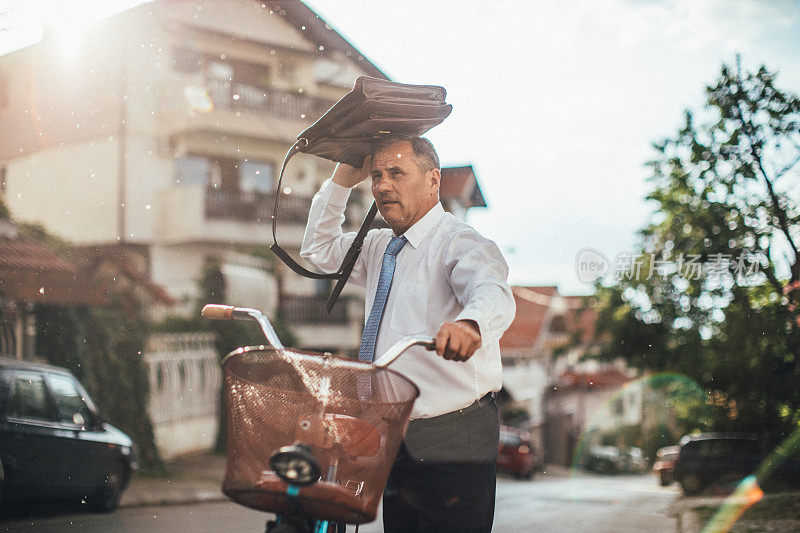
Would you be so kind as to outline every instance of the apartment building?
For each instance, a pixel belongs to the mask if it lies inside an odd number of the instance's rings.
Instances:
[[[296,136],[350,89],[357,75],[386,76],[300,2],[255,2],[251,0],[155,0],[100,22],[68,46],[51,34],[36,44],[0,58],[0,179],[3,199],[16,221],[38,223],[73,244],[123,253],[180,302],[177,312],[192,308],[204,266],[211,258],[221,263],[230,303],[262,308],[273,314],[280,308],[295,328],[304,346],[347,350],[357,346],[361,312],[357,297],[338,304],[332,315],[321,312],[320,295],[324,288],[247,254],[248,248],[268,246],[276,175],[284,155]],[[297,251],[312,194],[334,167],[329,161],[300,155],[288,167],[283,194],[279,236],[284,247]],[[353,220],[361,214],[354,204]]]

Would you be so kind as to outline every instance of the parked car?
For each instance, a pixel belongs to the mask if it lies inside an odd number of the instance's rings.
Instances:
[[[735,434],[706,433],[682,437],[680,444],[680,449],[674,471],[675,480],[679,482],[683,491],[689,495],[698,493],[713,483],[735,482],[754,472],[762,461],[762,455],[760,451],[760,443],[757,437],[752,435]]]
[[[756,435],[737,434],[705,433],[683,437],[680,442],[680,450],[675,468],[674,476],[686,494],[696,494],[712,484],[736,483],[748,475],[753,474],[763,465],[767,467],[758,480],[762,488],[769,490],[780,488],[800,488],[800,461],[796,456],[768,455],[760,439]],[[772,460],[775,464],[767,464]]]
[[[586,470],[606,474],[612,474],[624,471],[625,465],[625,460],[619,448],[612,446],[598,446],[591,447],[582,462]]]
[[[500,437],[497,461],[497,470],[510,473],[519,478],[530,479],[533,477],[537,464],[537,460],[529,432],[506,426],[500,426]]]
[[[130,438],[120,430],[104,422],[93,402],[76,378],[67,370],[53,366],[0,358],[0,498],[7,501],[26,499],[81,497],[95,510],[108,512],[115,509],[136,465]]]
[[[657,458],[653,466],[653,471],[657,477],[661,486],[669,486],[674,480],[674,471],[680,449],[680,446],[666,446],[658,449],[656,453]]]
[[[621,466],[620,471],[625,473],[638,474],[643,474],[647,468],[647,460],[642,449],[637,447],[628,447],[624,448],[620,448],[621,462]]]

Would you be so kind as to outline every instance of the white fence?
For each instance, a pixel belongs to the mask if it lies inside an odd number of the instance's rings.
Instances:
[[[211,449],[214,444],[218,427],[219,400],[221,373],[214,344],[214,335],[210,333],[175,333],[153,335],[149,340],[144,357],[148,367],[150,387],[149,412],[153,426],[156,445],[163,459],[168,460],[177,456]]]

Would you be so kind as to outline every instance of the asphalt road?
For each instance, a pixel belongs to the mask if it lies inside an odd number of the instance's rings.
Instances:
[[[548,532],[611,532],[618,533],[642,531],[672,533],[676,531],[676,520],[668,516],[667,507],[678,494],[677,489],[660,488],[651,475],[608,477],[582,475],[557,479],[535,479],[531,481],[519,481],[507,478],[499,478],[494,532],[506,533],[525,531]],[[24,518],[17,516],[10,521],[0,522],[0,531],[17,532],[144,532],[151,533],[243,531],[263,532],[266,515],[225,502],[190,505],[124,508],[108,515],[87,513],[75,508],[63,508],[52,510],[30,509]],[[360,527],[360,533],[376,533],[382,531],[379,521]]]

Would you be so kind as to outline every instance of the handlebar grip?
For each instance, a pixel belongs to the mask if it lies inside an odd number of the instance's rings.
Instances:
[[[233,319],[234,306],[214,304],[208,304],[203,307],[201,314],[202,317],[215,320],[229,320]]]

